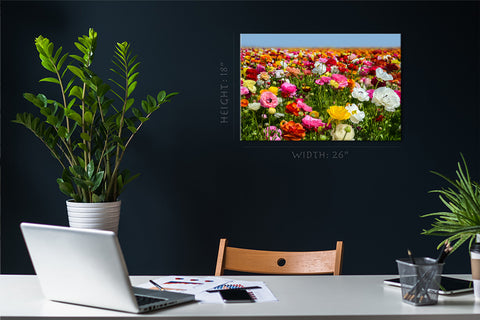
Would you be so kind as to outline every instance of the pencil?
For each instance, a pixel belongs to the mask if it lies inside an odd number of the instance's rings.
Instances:
[[[217,292],[231,290],[243,290],[256,289],[260,289],[263,287],[257,286],[252,286],[248,287],[241,287],[237,288],[221,289],[217,289],[205,290],[208,292]]]
[[[149,280],[150,284],[151,283],[160,290],[162,291],[166,290],[164,288],[154,281],[153,280]]]

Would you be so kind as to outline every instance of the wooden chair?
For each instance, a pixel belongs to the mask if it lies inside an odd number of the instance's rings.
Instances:
[[[216,266],[215,276],[220,276],[224,274],[224,270],[229,270],[262,274],[280,274],[284,275],[303,274],[327,274],[340,275],[341,271],[343,255],[343,241],[337,241],[336,250],[293,252],[270,251],[246,249],[227,246],[227,239],[222,238],[220,241]]]

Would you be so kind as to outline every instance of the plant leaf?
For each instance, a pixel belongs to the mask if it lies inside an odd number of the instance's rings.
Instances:
[[[80,137],[84,140],[89,142],[91,140],[90,135],[86,134],[88,133],[83,132],[81,134],[80,132]]]
[[[59,80],[55,78],[49,77],[45,78],[42,79],[38,81],[40,82],[49,82],[57,84],[60,84]]]

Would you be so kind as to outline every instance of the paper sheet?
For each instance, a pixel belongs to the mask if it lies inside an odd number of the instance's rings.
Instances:
[[[258,281],[248,281],[236,280],[219,277],[196,277],[174,276],[167,276],[165,277],[151,279],[168,291],[172,291],[191,294],[195,295],[196,301],[203,303],[224,303],[219,293],[217,292],[206,292],[206,290],[215,289],[215,290],[258,286],[262,288],[247,290],[254,298],[256,303],[265,302],[278,301],[276,298],[264,282]],[[148,282],[137,286],[144,288],[158,290],[155,286]]]
[[[197,294],[206,290],[208,290],[225,283],[231,281],[231,279],[227,279],[216,277],[197,277],[175,276],[168,276],[164,277],[158,278],[152,280],[163,288],[167,291],[173,291],[182,293],[193,294]],[[155,290],[160,290],[149,282],[148,282],[138,286],[138,287],[150,289]]]
[[[258,286],[262,288],[256,289],[247,290],[254,299],[256,303],[265,302],[278,301],[271,291],[269,289],[264,282],[258,281],[248,281],[232,280],[214,288],[212,289],[226,289],[247,287]],[[219,293],[217,292],[210,293],[205,291],[196,295],[196,300],[202,303],[224,303]]]

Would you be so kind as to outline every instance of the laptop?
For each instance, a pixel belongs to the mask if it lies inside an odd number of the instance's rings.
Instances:
[[[45,297],[49,300],[134,313],[142,313],[195,300],[195,295],[181,293],[155,290],[133,287],[129,279],[127,269],[118,240],[114,232],[89,229],[80,229],[28,223],[23,222],[21,228],[28,251]]]

